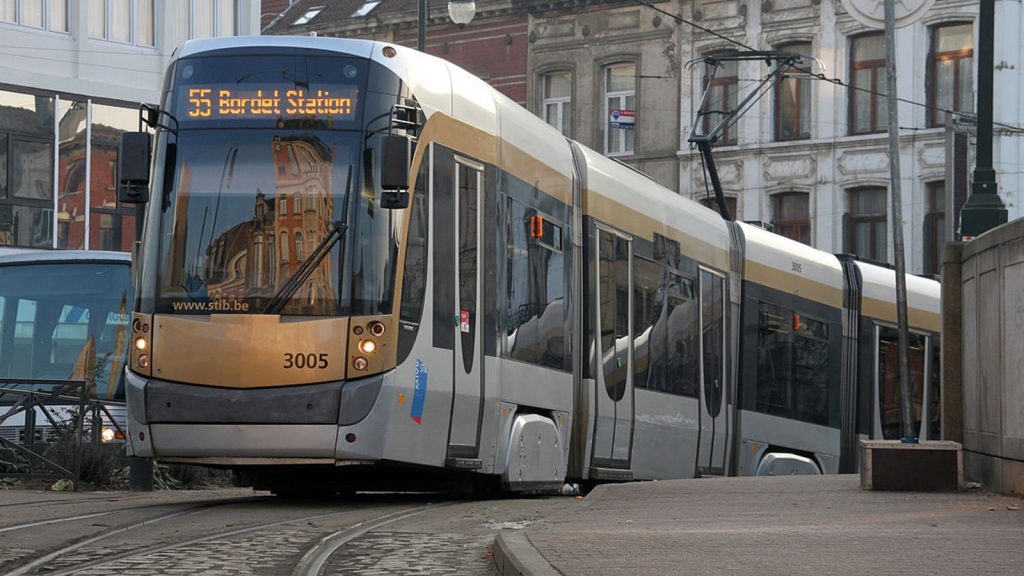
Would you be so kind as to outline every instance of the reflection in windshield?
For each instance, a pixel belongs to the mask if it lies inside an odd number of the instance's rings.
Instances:
[[[260,313],[307,256],[330,234],[336,214],[340,215],[355,156],[355,136],[338,133],[287,133],[249,130],[242,133],[210,133],[195,131],[184,133],[179,144],[177,187],[172,206],[165,214],[162,281],[160,288],[161,309],[178,313]],[[329,256],[323,259],[280,312],[286,315],[336,315],[339,306],[337,278],[339,249],[336,245]]]

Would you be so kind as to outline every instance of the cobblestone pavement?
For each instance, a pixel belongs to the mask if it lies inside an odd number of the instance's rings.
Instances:
[[[444,533],[374,532],[347,544],[331,557],[323,572],[324,576],[342,576],[439,575],[450,574],[485,575],[496,574],[490,550],[494,535],[485,533],[472,535]]]
[[[302,556],[323,538],[380,516],[427,505],[424,497],[360,495],[348,500],[294,502],[257,496],[248,491],[227,491],[201,498],[184,491],[179,499],[168,493],[152,498],[73,495],[57,500],[43,493],[37,501],[23,494],[10,498],[0,492],[0,573],[6,573],[75,542],[107,533],[111,536],[72,549],[34,569],[29,574],[73,574],[82,576],[179,574],[213,576],[290,574]],[[571,497],[449,502],[366,533],[343,545],[326,563],[322,574],[459,574],[489,576],[496,574],[490,549],[496,534],[545,522],[546,517],[577,504]]]

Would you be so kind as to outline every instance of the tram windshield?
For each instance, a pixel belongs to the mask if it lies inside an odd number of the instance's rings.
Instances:
[[[0,377],[15,380],[85,380],[94,386],[97,397],[108,399],[123,399],[122,373],[127,351],[126,329],[132,304],[130,269],[127,263],[68,262],[6,264],[0,267]]]
[[[178,61],[167,109],[176,111],[177,131],[164,139],[174,144],[172,188],[163,192],[156,312],[182,314],[274,314],[318,316],[389,312],[394,273],[389,268],[396,251],[394,215],[376,205],[372,183],[364,182],[364,138],[362,115],[366,62],[350,58],[269,55],[265,56],[209,56]]]

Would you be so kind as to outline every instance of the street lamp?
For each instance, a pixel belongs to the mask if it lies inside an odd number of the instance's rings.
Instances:
[[[469,23],[475,15],[476,6],[474,0],[451,0],[448,4],[448,9],[449,15],[452,21],[461,26]]]
[[[451,20],[458,25],[463,26],[471,21],[475,15],[476,7],[474,0],[449,0],[448,5],[448,10]],[[426,20],[428,13],[428,9],[427,0],[419,0],[418,5],[418,30],[417,47],[419,51],[426,52],[425,37]]]

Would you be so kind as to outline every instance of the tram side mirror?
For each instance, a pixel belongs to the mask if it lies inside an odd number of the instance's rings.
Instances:
[[[149,201],[149,173],[151,154],[151,135],[145,132],[124,132],[121,137],[120,151],[118,165],[118,201],[124,204],[142,204]]]
[[[411,139],[406,136],[389,135],[384,137],[381,148],[380,175],[380,186],[382,190],[380,201],[381,207],[385,209],[403,209],[409,206],[409,195],[408,188]]]

